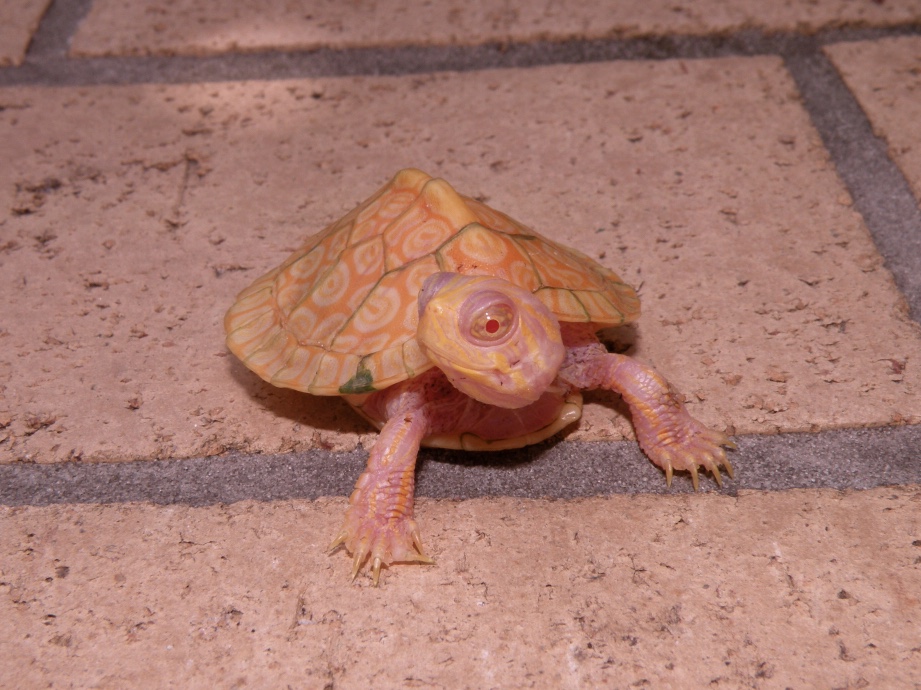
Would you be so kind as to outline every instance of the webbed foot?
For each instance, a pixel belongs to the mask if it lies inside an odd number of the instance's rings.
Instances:
[[[378,584],[381,568],[395,562],[433,563],[424,553],[418,528],[414,519],[414,476],[416,457],[426,426],[424,414],[417,409],[401,414],[395,415],[386,422],[377,441],[371,450],[367,467],[359,478],[351,495],[343,524],[329,548],[330,552],[343,545],[353,556],[352,579],[356,577],[366,563],[370,563],[374,586]]]
[[[351,579],[355,578],[367,562],[370,566],[374,585],[378,585],[381,568],[395,562],[414,562],[430,564],[435,562],[425,554],[415,520],[410,517],[389,511],[379,514],[373,507],[376,496],[369,496],[370,491],[359,488],[353,493],[342,528],[327,550],[331,552],[342,546],[353,556]]]
[[[637,434],[640,445],[648,457],[665,472],[666,482],[670,487],[674,471],[686,471],[690,473],[695,492],[699,487],[698,469],[702,468],[711,473],[718,486],[722,487],[721,466],[732,479],[733,469],[724,448],[736,449],[736,445],[723,433],[710,429],[692,417],[679,402],[679,407],[670,409],[669,413],[653,419],[647,419],[648,424],[637,424]]]

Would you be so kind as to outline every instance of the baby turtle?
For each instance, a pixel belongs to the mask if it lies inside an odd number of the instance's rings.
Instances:
[[[629,406],[639,445],[670,481],[675,470],[689,471],[696,490],[701,466],[721,485],[719,466],[733,474],[722,446],[735,447],[727,437],[692,418],[669,383],[656,370],[625,355],[608,353],[595,334],[601,329],[630,322],[640,315],[637,293],[612,272],[577,251],[559,245],[479,201],[458,194],[447,182],[408,168],[339,221],[309,239],[281,264],[241,292],[225,317],[228,348],[252,370],[271,384],[312,394],[342,396],[381,432],[352,494],[343,525],[329,549],[343,545],[354,557],[352,577],[369,561],[376,585],[382,565],[411,561],[428,563],[413,514],[414,472],[419,445],[475,450],[519,448],[548,438],[581,417],[581,390],[602,388],[618,392]]]

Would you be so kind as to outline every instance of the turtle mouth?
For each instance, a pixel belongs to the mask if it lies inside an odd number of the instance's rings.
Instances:
[[[442,370],[455,388],[478,401],[487,404],[510,409],[516,409],[534,402],[540,395],[542,391],[535,387],[516,385],[515,377],[509,373],[493,366],[480,367],[465,365]]]

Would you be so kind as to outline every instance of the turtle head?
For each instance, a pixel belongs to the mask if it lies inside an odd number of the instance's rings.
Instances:
[[[418,341],[426,354],[441,369],[456,388],[480,402],[507,408],[519,408],[536,401],[555,379],[565,353],[558,321],[546,306],[529,291],[498,278],[486,276],[469,276],[444,272],[434,274],[425,281],[418,299],[419,314]]]

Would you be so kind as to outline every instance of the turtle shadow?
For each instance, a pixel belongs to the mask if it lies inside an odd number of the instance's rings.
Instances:
[[[499,451],[473,451],[423,447],[419,450],[415,476],[417,494],[437,498],[455,498],[463,496],[511,495],[532,483],[527,478],[542,464],[541,460],[553,451],[564,440],[561,433],[550,439],[524,447]]]
[[[599,341],[605,346],[606,350],[610,353],[633,355],[641,346],[642,336],[636,325],[631,323],[626,325],[604,328],[598,332]]]
[[[288,420],[306,429],[311,429],[343,433],[364,433],[371,429],[370,425],[358,416],[343,399],[337,396],[318,396],[287,388],[281,388],[267,382],[250,370],[237,357],[229,357],[228,371],[231,377],[250,400],[278,418]]]

